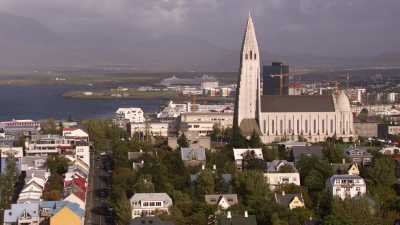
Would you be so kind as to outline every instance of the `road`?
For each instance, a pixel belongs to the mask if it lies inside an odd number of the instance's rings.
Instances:
[[[105,216],[100,213],[99,209],[105,201],[106,201],[104,197],[101,197],[97,194],[98,190],[106,188],[106,184],[104,180],[103,180],[107,175],[103,168],[103,163],[101,159],[100,160],[96,159],[99,157],[95,153],[91,153],[91,164],[89,176],[89,181],[87,197],[86,206],[86,214],[85,225],[106,225]]]

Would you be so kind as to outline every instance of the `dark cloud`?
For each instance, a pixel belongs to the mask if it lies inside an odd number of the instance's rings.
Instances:
[[[137,43],[145,42],[149,39],[159,39],[177,36],[206,41],[222,49],[238,51],[247,14],[251,10],[255,21],[259,42],[264,51],[287,55],[294,54],[307,54],[325,56],[352,56],[357,57],[377,54],[390,51],[400,51],[400,12],[400,0],[238,0],[37,0],[33,1],[19,0],[0,0],[0,11],[36,20],[53,32],[77,40],[81,37],[99,39],[107,39],[111,38],[120,42],[127,41]]]

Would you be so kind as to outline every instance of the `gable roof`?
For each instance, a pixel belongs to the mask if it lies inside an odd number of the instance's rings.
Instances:
[[[317,96],[305,95],[262,95],[261,98],[261,111],[264,112],[335,112],[335,107],[334,103],[333,96],[316,95]]]
[[[203,148],[181,148],[181,159],[184,161],[192,161],[190,160],[204,161],[206,160],[206,156],[205,149]]]
[[[205,195],[205,202],[208,204],[212,205],[219,204],[220,202],[223,198],[227,200],[227,201],[230,206],[238,204],[238,198],[237,194],[213,194],[209,195]]]
[[[141,217],[133,219],[129,222],[129,225],[175,225],[174,223],[167,221],[162,221],[160,218],[156,217]]]
[[[147,201],[163,201],[166,206],[168,207],[172,205],[172,200],[170,196],[166,193],[136,193],[130,198],[130,202]]]
[[[323,146],[317,145],[313,145],[311,146],[293,146],[292,151],[293,156],[295,161],[297,161],[300,159],[301,155],[304,155],[309,157],[311,156],[315,156],[319,158],[323,158],[323,154],[322,149],[323,151]]]
[[[248,153],[254,152],[256,158],[260,159],[264,159],[263,156],[262,149],[260,148],[249,148],[245,149],[239,148],[234,148],[233,151],[234,155],[234,159],[237,160],[243,160],[243,157]]]
[[[221,217],[217,218],[218,223],[216,224],[221,225],[257,225],[256,217],[253,215],[249,215],[246,217],[245,217],[241,215],[232,215],[231,218],[227,218],[227,216],[225,215],[223,216],[219,216]]]
[[[39,218],[39,204],[37,203],[26,203],[22,204],[12,204],[10,209],[4,211],[4,222],[7,223],[13,223],[17,222],[18,218],[25,212],[31,216],[31,217],[35,217]]]
[[[301,201],[304,203],[304,200],[301,194],[276,194],[275,192],[275,197],[276,203],[277,203],[286,207],[289,207],[289,205],[293,200],[296,197]]]

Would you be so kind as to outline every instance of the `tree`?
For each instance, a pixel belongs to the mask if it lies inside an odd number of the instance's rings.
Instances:
[[[246,139],[241,133],[241,131],[239,127],[234,127],[232,130],[232,134],[231,141],[230,143],[232,147],[237,148],[247,148],[248,146],[247,140]]]
[[[270,195],[269,188],[265,181],[264,177],[263,172],[258,171],[254,170],[248,170],[241,173],[236,176],[234,181],[235,188],[239,195],[243,197],[244,204],[253,208],[257,208],[259,201],[264,201],[267,196]]]
[[[47,157],[47,165],[51,173],[56,173],[60,175],[64,174],[67,172],[68,168],[69,160],[62,155],[52,155]]]
[[[183,132],[179,138],[178,136],[177,142],[180,147],[183,148],[189,147],[189,142],[185,134]]]
[[[124,225],[129,224],[129,222],[132,216],[132,213],[130,203],[125,193],[122,193],[116,204],[114,209],[116,213],[117,220],[116,221],[118,225]]]
[[[368,118],[368,109],[364,108],[360,111],[360,112],[358,116],[358,119],[362,122],[367,122]]]
[[[208,169],[202,171],[201,172],[197,180],[196,185],[197,194],[201,197],[207,194],[213,194],[215,191],[215,181],[214,174]]]
[[[258,134],[254,129],[252,133],[252,134],[249,140],[249,146],[252,148],[261,148],[263,145],[259,135]]]
[[[55,120],[51,118],[41,124],[41,132],[44,134],[60,134],[60,130],[58,128]]]

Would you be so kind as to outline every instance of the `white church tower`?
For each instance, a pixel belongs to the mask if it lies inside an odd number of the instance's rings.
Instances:
[[[259,133],[260,129],[259,130],[258,122],[260,115],[260,58],[258,42],[257,42],[255,30],[251,15],[249,15],[242,45],[241,53],[240,74],[237,86],[237,93],[236,97],[234,125],[240,127],[243,135],[250,136],[254,130]]]

